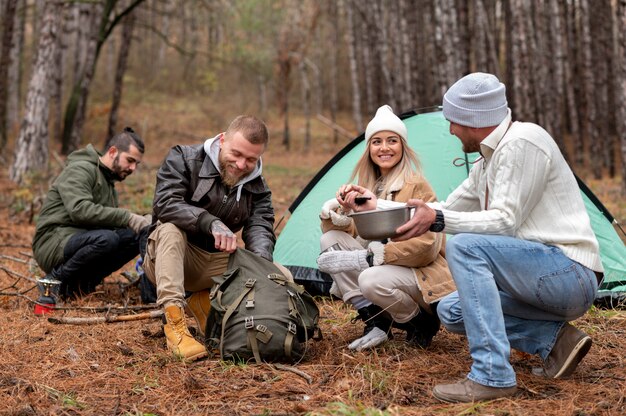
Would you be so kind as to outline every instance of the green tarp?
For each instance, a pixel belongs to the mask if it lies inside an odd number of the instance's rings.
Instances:
[[[347,182],[353,169],[365,146],[364,137],[362,134],[351,142],[328,162],[310,182],[289,208],[290,215],[278,238],[274,255],[274,259],[291,270],[296,280],[315,293],[326,294],[331,282],[329,277],[317,269],[316,261],[319,251],[319,241],[321,234],[319,219],[320,208],[325,201],[332,198],[340,185]],[[465,155],[462,151],[460,141],[449,133],[449,124],[444,118],[439,108],[433,111],[418,114],[414,112],[405,113],[401,116],[407,127],[409,134],[409,145],[418,153],[424,173],[436,192],[438,199],[442,200],[466,178],[472,161],[477,160],[478,154]],[[595,232],[600,244],[602,260],[605,270],[605,279],[598,296],[611,296],[626,293],[626,247],[619,237],[611,222],[613,219],[606,209],[583,183],[579,181],[580,188]]]

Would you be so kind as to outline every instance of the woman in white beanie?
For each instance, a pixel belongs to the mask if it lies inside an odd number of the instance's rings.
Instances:
[[[421,173],[419,162],[415,152],[407,145],[407,127],[393,112],[390,106],[382,105],[369,123],[365,131],[366,149],[352,173],[351,182],[358,178],[358,185],[341,185],[335,198],[325,203],[320,216],[322,221],[321,254],[318,259],[319,270],[330,274],[334,282],[331,292],[354,306],[365,325],[363,336],[349,344],[350,349],[359,351],[377,346],[389,339],[391,326],[407,330],[407,342],[422,348],[428,347],[441,326],[436,311],[436,304],[441,298],[455,290],[444,256],[445,235],[430,233],[400,243],[389,241],[366,241],[358,236],[353,221],[347,214],[354,210],[374,209],[367,204],[359,205],[354,201],[357,196],[374,196],[378,199],[404,202],[414,197],[433,202],[436,198],[434,192]]]

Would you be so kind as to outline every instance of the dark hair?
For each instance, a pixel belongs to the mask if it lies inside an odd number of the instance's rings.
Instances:
[[[263,144],[267,145],[269,141],[269,135],[268,130],[264,122],[256,117],[248,115],[240,115],[232,121],[225,133],[226,137],[231,137],[236,132],[240,132],[251,144]]]
[[[140,136],[130,127],[125,127],[123,131],[117,134],[107,141],[104,151],[106,153],[108,149],[114,146],[121,152],[127,152],[130,150],[130,146],[134,145],[142,155],[144,152],[144,143]]]

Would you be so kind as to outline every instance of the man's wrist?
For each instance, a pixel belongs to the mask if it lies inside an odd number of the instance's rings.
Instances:
[[[435,218],[434,222],[430,225],[429,231],[436,232],[440,232],[444,230],[445,226],[445,222],[443,212],[440,210],[435,210]]]

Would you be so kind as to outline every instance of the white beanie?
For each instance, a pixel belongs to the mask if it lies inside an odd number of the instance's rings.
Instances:
[[[504,84],[500,82],[496,76],[490,74],[477,72],[463,77],[450,87],[443,97],[443,114],[446,119],[459,125],[477,128],[495,126],[499,125],[508,113],[508,106],[505,94],[506,90]]]
[[[375,133],[382,131],[391,131],[396,133],[406,141],[408,135],[406,126],[399,117],[395,115],[392,109],[389,105],[384,105],[379,107],[374,118],[367,125],[365,133],[365,140],[368,141]]]

